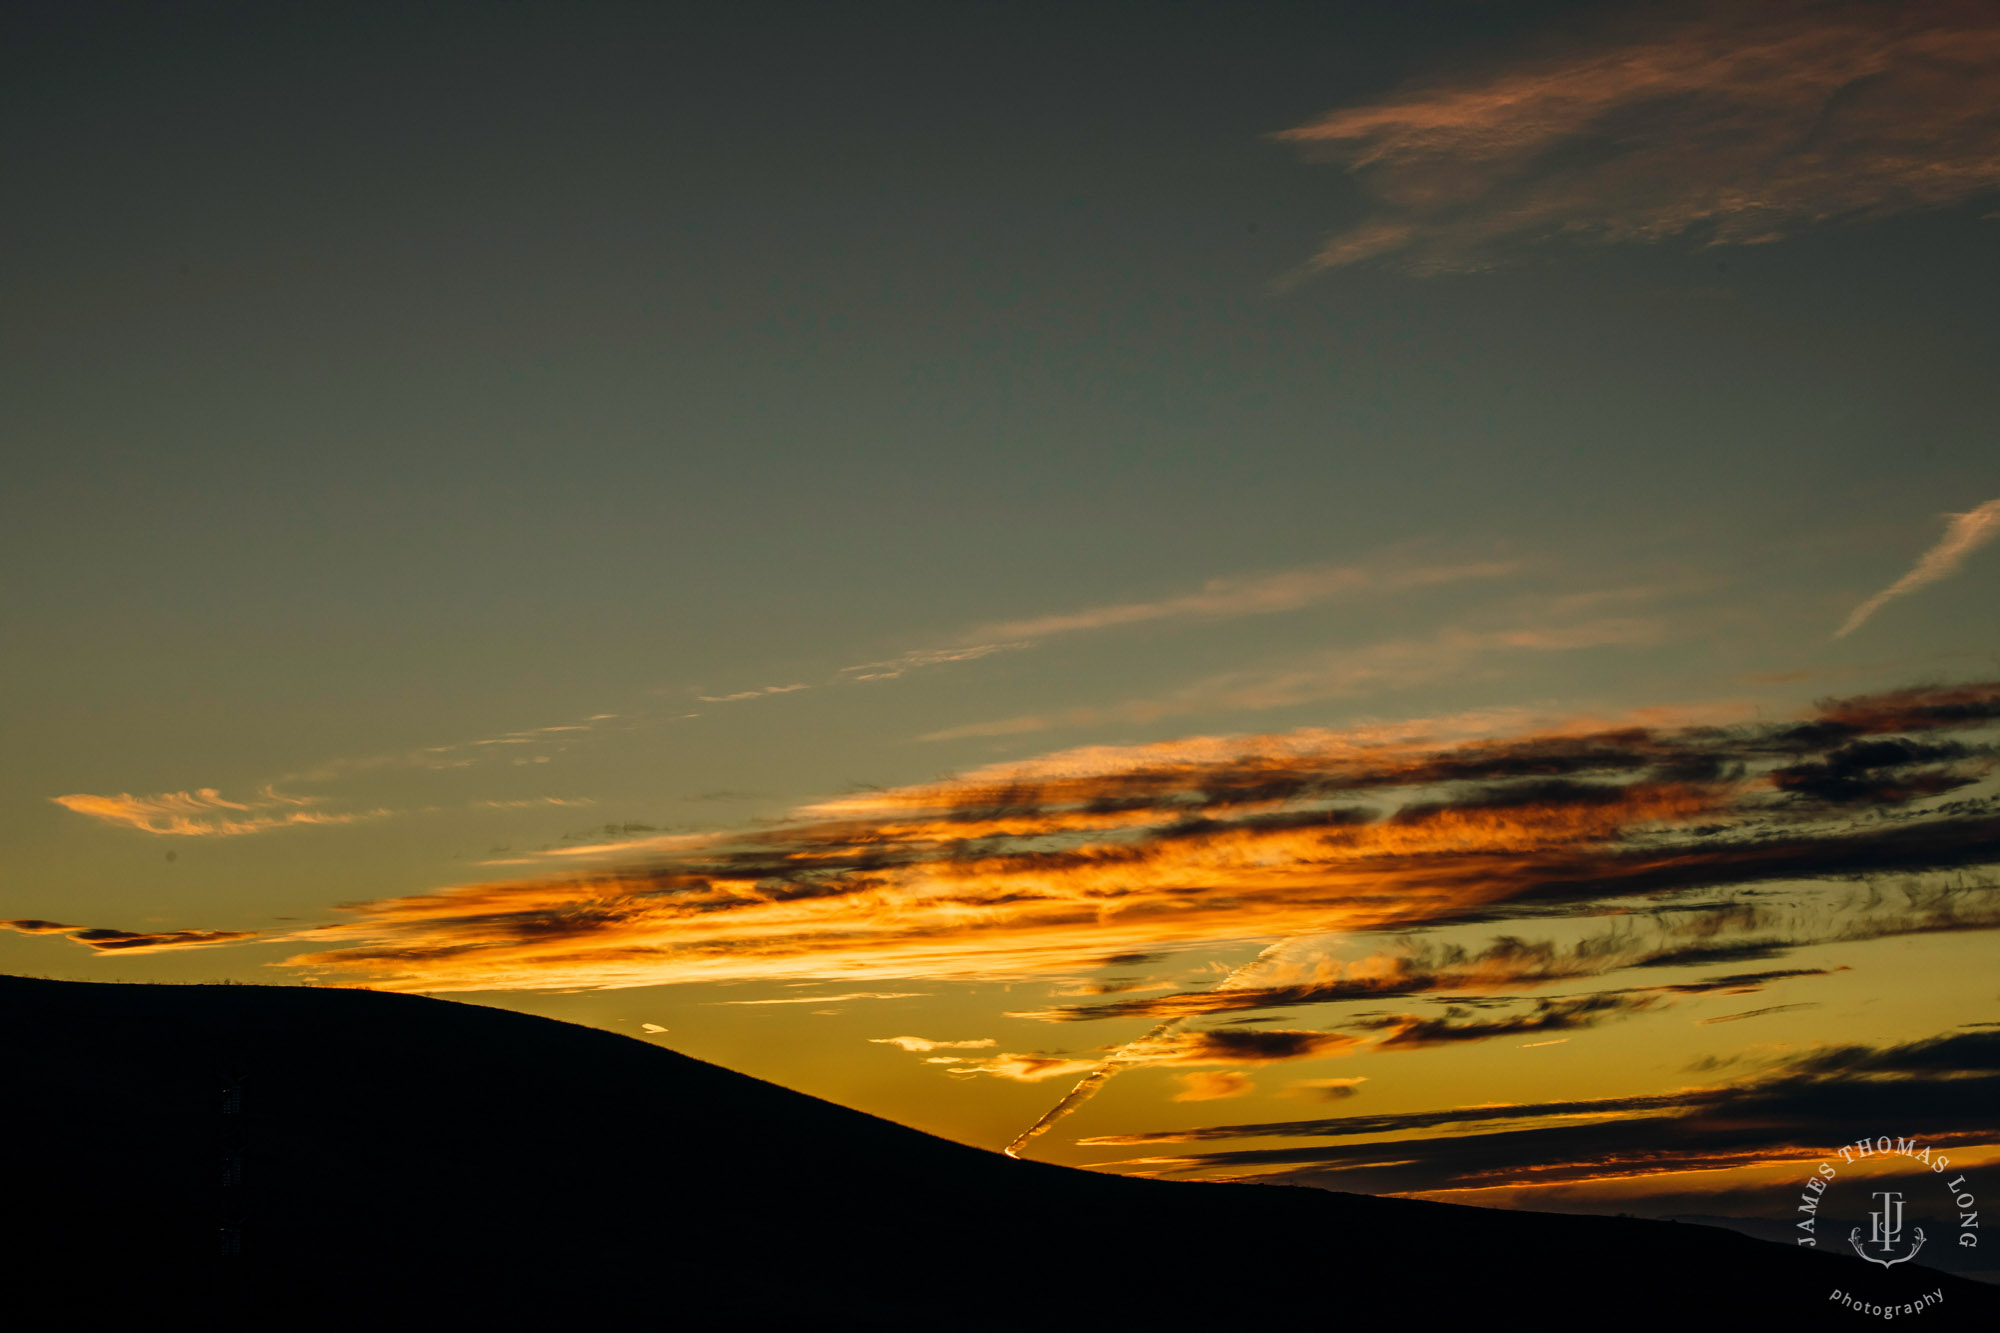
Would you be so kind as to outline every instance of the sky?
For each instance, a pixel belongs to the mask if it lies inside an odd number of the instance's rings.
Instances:
[[[1782,1212],[1769,1183],[1882,1122],[1989,1162],[1999,1075],[2000,389],[2000,17],[1983,3],[1482,3],[1322,5],[10,5],[0,22],[0,130],[10,166],[0,309],[5,766],[0,793],[0,971],[69,978],[382,986],[519,1009],[622,1032],[967,1143],[1102,1170],[1653,1215]]]

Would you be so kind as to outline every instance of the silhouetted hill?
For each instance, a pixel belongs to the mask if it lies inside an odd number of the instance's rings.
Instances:
[[[0,977],[7,1083],[9,1322],[13,1327],[498,1328],[1044,1328],[1312,1321],[1314,1326],[1382,1321],[1423,1327],[1518,1318],[1543,1327],[1664,1328],[1843,1325],[1860,1317],[1827,1301],[1830,1290],[1880,1290],[1882,1277],[1855,1260],[1789,1250],[1711,1228],[1634,1220],[1514,1213],[1289,1188],[1132,1180],[1019,1161],[939,1139],[621,1036],[497,1009],[368,991],[278,987],[91,984]],[[1946,1300],[1920,1327],[1994,1326],[2000,1291],[1938,1275]],[[240,1233],[241,1255],[220,1253],[227,1227]]]

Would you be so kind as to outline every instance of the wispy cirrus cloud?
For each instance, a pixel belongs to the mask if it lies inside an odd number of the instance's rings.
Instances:
[[[171,931],[130,931],[111,928],[91,928],[38,919],[0,920],[0,927],[24,934],[62,935],[99,953],[140,953],[241,942],[257,936],[256,931],[207,931],[186,929]]]
[[[1079,707],[951,727],[922,735],[919,739],[935,742],[1030,733],[1065,727],[1151,722],[1171,717],[1220,711],[1253,711],[1417,686],[1461,675],[1480,661],[1512,654],[1566,652],[1613,647],[1635,647],[1658,641],[1663,630],[1654,620],[1626,617],[1557,625],[1520,625],[1497,629],[1450,627],[1425,637],[1390,640],[1360,648],[1327,651],[1274,664],[1213,675],[1167,692],[1103,705]]]
[[[1308,567],[1249,577],[1213,579],[1194,591],[1149,601],[1107,604],[1075,611],[986,625],[973,633],[978,637],[1006,640],[1036,639],[1166,620],[1217,619],[1288,612],[1355,594],[1395,592],[1470,580],[1499,578],[1517,573],[1523,566],[1516,560],[1429,564],[1407,563],[1386,559],[1372,564]]]
[[[517,766],[535,762],[533,757],[523,758],[509,751],[507,747],[530,745],[560,751],[603,729],[602,724],[620,720],[621,714],[597,713],[572,722],[516,730],[473,740],[363,755],[334,758],[276,779],[274,785],[329,782],[389,769],[410,768],[438,771],[466,768],[504,757]]]
[[[795,683],[790,685],[767,686],[718,695],[697,695],[701,701],[712,703],[739,702],[768,696],[792,693],[813,688],[810,683]]]
[[[727,835],[709,832],[689,833],[669,833],[644,831],[635,836],[609,836],[573,841],[529,851],[524,854],[496,857],[478,863],[489,866],[531,865],[544,863],[640,856],[648,853],[683,852],[715,844],[726,839]]]
[[[317,804],[320,798],[285,795],[266,785],[256,796],[242,801],[224,798],[215,787],[139,796],[125,792],[111,797],[79,793],[50,798],[55,804],[106,823],[134,828],[151,834],[177,836],[241,836],[285,827],[345,824],[389,814],[387,810],[338,813],[304,808]]]
[[[1940,540],[1923,555],[1912,569],[1894,583],[1858,605],[1834,635],[1843,638],[1858,628],[1890,601],[1951,576],[1959,570],[1968,556],[2000,535],[2000,498],[1982,504],[1970,512],[1948,516],[1946,531]]]
[[[473,808],[490,809],[533,809],[547,807],[569,808],[590,806],[596,803],[594,798],[542,796],[544,797],[509,799],[491,799],[472,802]]]
[[[1104,959],[1200,943],[1535,917],[1618,900],[1632,905],[1688,892],[2000,864],[2000,816],[1990,795],[1929,803],[1985,780],[1994,748],[1975,734],[2000,724],[2000,684],[1987,682],[1826,700],[1798,722],[1552,728],[1450,741],[1409,728],[1201,740],[1000,765],[949,782],[853,795],[803,809],[793,821],[720,833],[624,867],[484,883],[354,905],[350,921],[294,936],[319,946],[293,964],[423,990],[617,987],[696,979],[805,978],[889,980],[1088,974]],[[1946,731],[1964,736],[1950,760],[1916,751],[1874,769],[1865,799],[1791,788],[1781,776],[1890,737],[1937,742]],[[1747,919],[1728,940],[1691,934],[1633,957],[1633,965],[1777,957],[1788,947],[1781,931],[1761,939]],[[1990,928],[1992,923],[1912,905],[1912,929]],[[1156,1004],[1171,997],[1137,996],[1106,1003]]]
[[[963,646],[910,651],[888,660],[860,664],[842,668],[838,677],[859,681],[896,680],[913,671],[929,667],[981,659],[998,653],[1018,651],[1034,646],[1024,641],[970,644]]]
[[[880,1000],[924,997],[928,992],[851,992],[839,994],[803,996],[752,1000],[714,1001],[709,1003],[721,1006],[765,1006],[846,1002],[861,1000]]]
[[[1345,565],[1316,565],[1253,575],[1211,579],[1195,589],[1149,600],[1113,603],[981,625],[967,632],[960,642],[910,651],[890,659],[844,667],[834,679],[857,682],[895,680],[915,670],[1036,648],[1051,638],[1158,622],[1214,620],[1297,611],[1340,598],[1407,591],[1471,580],[1502,578],[1519,572],[1524,562],[1512,560],[1422,562],[1405,552],[1391,552],[1364,562]]]
[[[1751,5],[1715,3],[1658,5],[1601,18],[1497,67],[1433,75],[1369,104],[1342,109],[1274,135],[1314,158],[1344,165],[1375,204],[1373,215],[1332,234],[1307,267],[1322,271],[1374,259],[1431,274],[1484,268],[1516,258],[1523,247],[1551,242],[1646,243],[1693,235],[1713,245],[1762,243],[1835,219],[1865,220],[1958,204],[2000,189],[2000,12],[1980,0],[1792,1]]]

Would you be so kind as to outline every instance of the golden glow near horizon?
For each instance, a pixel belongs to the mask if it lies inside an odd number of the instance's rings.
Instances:
[[[1018,1156],[1065,1126],[1057,1157],[1142,1174],[1395,1180],[1434,1165],[1441,1141],[1537,1130],[1555,1142],[1654,1121],[1668,1141],[1490,1163],[1385,1192],[1506,1200],[1616,1198],[1642,1178],[1681,1193],[1719,1192],[1746,1170],[1813,1150],[1778,1127],[1745,1144],[1673,1143],[1683,1126],[1839,1083],[1833,1041],[1951,1042],[1920,1024],[1981,1012],[2000,900],[1994,879],[1943,867],[1986,864],[2000,843],[1990,792],[2000,684],[1972,683],[1830,700],[1784,721],[1605,725],[1589,719],[1523,731],[1417,724],[1096,749],[989,767],[954,780],[810,803],[786,821],[696,835],[651,835],[562,849],[627,865],[480,883],[350,905],[346,921],[282,933],[272,942],[312,945],[280,965],[309,977],[439,993],[594,992],[759,983],[803,992],[708,1001],[702,1008],[778,1007],[827,1018],[892,1000],[923,1000],[921,1027],[857,1039],[913,1056],[913,1076],[881,1110],[947,1081],[1047,1087],[1045,1109],[998,1146]],[[134,933],[18,919],[14,930],[139,951],[230,942],[227,932]],[[1535,1097],[1468,1104],[1462,1090],[1498,1050],[1534,1069]],[[998,984],[1012,996],[1002,1016],[1045,1033],[1032,1047],[976,1030],[995,1014],[950,999]],[[1922,984],[1888,943],[1914,943],[1953,961],[1963,985]],[[1921,996],[1899,1025],[1870,1022],[1885,977],[1889,995]],[[1918,1080],[1937,1069],[1921,1059],[1869,1077]],[[1222,949],[1239,960],[1189,975],[1187,961]],[[1418,1112],[1392,1091],[1414,1074],[1428,1105]],[[685,1012],[647,1034],[700,1031]],[[1258,1106],[1281,1118],[1219,1130]],[[1986,1130],[1967,1126],[1938,1141],[1974,1145]],[[1104,1134],[1106,1113],[1146,1129]],[[1369,1115],[1339,1115],[1365,1088]],[[1664,1092],[1660,1057],[1682,1061]]]

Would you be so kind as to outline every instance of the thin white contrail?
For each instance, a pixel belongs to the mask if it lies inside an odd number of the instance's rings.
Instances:
[[[1003,1150],[1007,1156],[1018,1158],[1026,1145],[1092,1098],[1128,1060],[1128,1053],[1145,1046],[1186,1022],[1186,1016],[1177,1016],[1163,1021],[1132,1041],[1125,1043],[1097,1068],[1085,1076],[1054,1106]],[[1289,938],[1269,946],[1252,959],[1230,972],[1213,990],[1220,991],[1232,988],[1268,958],[1291,942]]]
[[[1835,634],[1836,638],[1844,637],[1857,628],[1889,601],[1949,576],[1958,570],[1968,555],[2000,534],[2000,499],[1994,499],[1968,513],[1951,515],[1944,535],[1902,578],[1858,606]]]

